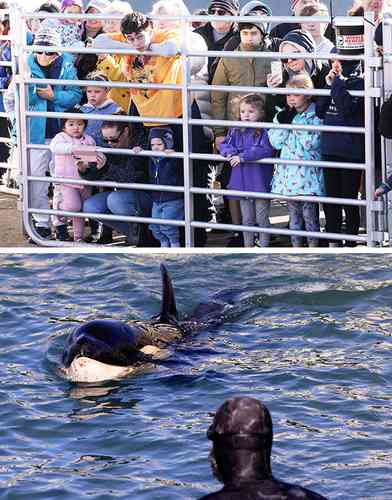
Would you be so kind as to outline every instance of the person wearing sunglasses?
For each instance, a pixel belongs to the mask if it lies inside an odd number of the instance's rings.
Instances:
[[[203,37],[207,45],[209,51],[222,51],[226,43],[237,31],[237,26],[235,22],[227,21],[217,21],[213,20],[196,29],[194,31]],[[240,9],[238,0],[212,0],[208,8],[208,14],[211,16],[234,16],[239,15],[239,11]],[[209,57],[208,60],[208,83],[211,85],[219,58]]]
[[[61,47],[61,36],[54,28],[43,28],[35,34],[34,44],[42,48],[30,54],[26,60],[30,71],[31,78],[38,79],[73,80],[77,79],[76,71],[71,54],[61,54],[55,50],[49,50],[49,46],[54,49]],[[68,85],[41,85],[33,84],[28,86],[28,110],[42,112],[62,112],[80,103],[82,92],[78,86]],[[61,131],[60,120],[55,118],[39,117],[32,117],[28,119],[29,142],[37,145],[48,144]],[[49,165],[51,161],[51,150],[30,149],[29,153],[30,175],[44,177],[49,170]],[[49,209],[48,183],[40,182],[31,182],[30,186],[31,192],[31,207],[45,210]],[[32,214],[37,231],[43,239],[49,237],[51,233],[48,214]]]
[[[152,199],[150,192],[139,190],[133,190],[125,188],[116,188],[116,190],[103,191],[94,195],[86,200],[82,210],[87,213],[108,214],[123,216],[134,216],[151,217]],[[141,156],[118,154],[106,154],[106,165],[102,168],[91,166],[84,171],[79,171],[81,177],[87,180],[93,180],[108,181],[120,183],[149,183],[148,170],[148,159]],[[123,121],[103,121],[101,130],[105,148],[124,149],[137,153],[141,151],[136,142],[131,124]],[[105,225],[109,226],[126,236],[127,244],[133,245],[152,246],[154,241],[147,228],[140,224],[118,221],[105,221]],[[120,116],[127,116],[123,113],[116,113]]]

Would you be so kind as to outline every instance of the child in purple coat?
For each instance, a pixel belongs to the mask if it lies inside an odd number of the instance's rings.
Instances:
[[[275,151],[270,144],[267,131],[263,129],[245,128],[231,128],[219,148],[221,154],[229,159],[232,169],[228,189],[261,193],[270,192],[270,186],[273,173],[273,165],[252,163],[254,161],[275,156]],[[240,203],[243,225],[265,227],[270,227],[269,214],[270,200],[265,199],[241,198]],[[263,121],[265,116],[264,100],[260,95],[250,94],[243,97],[240,101],[240,120],[254,122]],[[244,247],[251,247],[255,246],[255,233],[248,231],[244,231]],[[261,233],[259,240],[262,247],[267,247],[271,236],[266,233]]]

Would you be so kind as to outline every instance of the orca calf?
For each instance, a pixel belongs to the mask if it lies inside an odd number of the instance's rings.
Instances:
[[[180,341],[187,331],[194,329],[204,311],[207,317],[211,317],[211,310],[217,310],[221,312],[223,307],[222,303],[210,303],[208,307],[197,308],[193,317],[187,322],[179,322],[172,282],[165,266],[161,263],[162,289],[162,302],[160,314],[146,321],[135,320],[128,323],[114,320],[94,320],[81,325],[71,332],[67,338],[62,357],[61,374],[71,381],[76,382],[96,382],[123,377],[139,372],[149,363],[159,358],[164,349]]]

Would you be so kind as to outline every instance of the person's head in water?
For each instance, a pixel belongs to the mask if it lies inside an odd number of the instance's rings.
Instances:
[[[213,448],[210,457],[214,475],[223,483],[232,482],[238,480],[257,480],[271,478],[272,476],[270,460],[273,436],[272,421],[269,411],[263,404],[254,398],[246,397],[237,397],[227,400],[217,411],[212,424],[207,431],[207,436],[213,443]]]

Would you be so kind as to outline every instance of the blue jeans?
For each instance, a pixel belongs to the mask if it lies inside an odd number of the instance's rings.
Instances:
[[[154,201],[152,208],[152,217],[161,219],[182,220],[184,219],[184,203],[183,199],[169,200],[171,201],[158,202]],[[160,241],[161,247],[179,247],[180,245],[179,238],[180,240],[179,230],[178,226],[150,224],[149,227],[156,239]]]
[[[152,200],[151,196],[148,192],[140,191],[136,192],[131,190],[118,190],[120,191],[104,192],[98,193],[89,198],[84,202],[83,211],[86,212],[100,214],[109,214],[127,216],[133,216],[137,215],[144,216],[149,216],[151,212]],[[129,229],[129,222],[117,221],[104,221],[105,225],[112,227],[119,232],[127,234]]]

